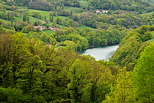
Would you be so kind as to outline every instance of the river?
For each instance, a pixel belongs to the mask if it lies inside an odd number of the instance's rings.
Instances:
[[[102,59],[107,60],[110,58],[117,49],[118,47],[118,45],[113,45],[115,46],[107,46],[103,47],[91,48],[86,50],[81,53],[83,55],[90,55],[96,59],[97,61]]]

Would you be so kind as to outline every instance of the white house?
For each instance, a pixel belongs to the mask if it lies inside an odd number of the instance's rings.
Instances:
[[[96,13],[103,13],[104,14],[109,12],[106,10],[96,10]]]

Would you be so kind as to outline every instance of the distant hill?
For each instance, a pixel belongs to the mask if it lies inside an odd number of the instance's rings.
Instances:
[[[74,7],[83,8],[87,10],[96,9],[101,9],[114,10],[118,10],[135,11],[139,11],[141,12],[143,10],[149,11],[153,11],[154,9],[154,4],[153,4],[149,1],[152,1],[153,2],[154,0],[146,1],[148,0],[89,0],[85,1],[81,0],[21,0],[2,0],[4,1],[9,5],[10,5],[27,6],[28,8],[42,10],[46,10],[48,11],[60,9],[64,8],[64,6]]]

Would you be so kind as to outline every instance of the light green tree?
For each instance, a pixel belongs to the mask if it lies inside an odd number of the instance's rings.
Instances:
[[[134,97],[133,94],[133,83],[131,78],[132,74],[131,72],[127,72],[125,67],[124,69],[120,69],[116,79],[116,83],[114,87],[113,89],[112,87],[112,92],[108,95],[106,96],[106,100],[101,103],[134,103],[135,99],[132,97]]]
[[[70,79],[70,83],[68,84],[68,88],[72,102],[73,103],[77,103],[81,102],[82,99],[82,102],[88,102],[86,103],[90,102],[90,96],[91,84],[89,78],[89,72],[91,71],[87,69],[90,69],[90,66],[88,62],[82,60],[76,59],[72,65],[69,70],[70,74],[69,72]]]
[[[154,63],[153,65],[154,59],[154,44],[150,44],[152,45],[146,47],[144,51],[142,52],[140,57],[138,61],[137,60],[137,65],[135,66],[134,75],[135,92],[135,96],[136,96],[137,103],[153,103],[154,101]]]

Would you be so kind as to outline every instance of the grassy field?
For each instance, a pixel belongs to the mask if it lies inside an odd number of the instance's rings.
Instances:
[[[50,11],[44,11],[32,9],[28,9],[23,7],[18,7],[18,15],[19,16],[15,17],[15,21],[18,22],[23,22],[23,14],[25,14],[29,16],[29,20],[30,24],[34,25],[35,22],[40,22],[42,25],[42,27],[45,23],[46,25],[45,21],[45,17],[49,20],[50,15]],[[79,12],[83,12],[84,10],[85,9],[74,7],[64,7],[64,10],[68,10],[72,11],[76,13]],[[65,16],[53,16],[53,22],[48,21],[48,25],[50,26],[54,23],[55,23],[57,18],[64,19],[62,20],[69,19],[69,17]],[[76,28],[82,29],[86,29],[86,28],[90,29],[94,29],[93,28],[86,26],[82,25],[82,26]],[[33,12],[34,13],[38,13],[40,16],[41,14],[41,18],[32,17]],[[87,1],[80,1],[83,2],[84,5],[87,4]],[[2,20],[6,22],[11,22],[6,20],[1,19]],[[60,28],[62,27],[63,29],[63,26],[61,25],[57,26]],[[7,10],[5,11],[7,12],[11,12],[13,11]],[[47,31],[47,33],[50,33],[50,31]],[[0,11],[1,14],[3,12],[1,11]],[[20,12],[21,11],[23,12]]]
[[[43,16],[47,16],[48,17],[50,13],[49,11],[43,11],[39,10],[29,9],[28,12],[31,16],[33,12],[37,12],[41,15]]]
[[[50,11],[43,11],[39,10],[29,9],[28,14],[31,15],[32,15],[33,12],[36,12],[40,14],[40,15],[46,17],[44,16],[49,17],[50,13]],[[62,18],[66,18],[68,17],[62,16],[54,16],[57,17]]]
[[[39,10],[29,9],[19,7],[19,10],[23,10],[24,12],[24,9],[27,13],[28,16],[29,14],[30,23],[33,24],[35,24],[33,23],[38,21],[42,23],[46,23],[44,21],[45,17],[49,19],[50,13],[50,11],[43,11]],[[23,15],[21,15],[21,17],[19,12],[17,17],[15,17],[15,21],[17,21],[22,22],[23,20]],[[35,12],[39,13],[42,17],[41,19],[33,17],[32,18],[32,13]],[[55,22],[56,18],[65,19],[69,18],[65,16],[54,16],[53,18]],[[12,12],[10,10],[6,10],[6,12]],[[3,12],[1,11],[0,11],[1,14]],[[49,22],[50,25],[52,22]],[[76,7],[75,9],[77,9]]]
[[[47,30],[43,31],[42,32],[46,34],[51,35],[54,33],[55,33],[55,31]]]
[[[77,13],[85,11],[83,10],[85,9],[74,7],[64,7],[64,10],[69,10],[74,12],[72,13]]]
[[[22,7],[17,8],[22,11],[25,11],[25,14],[26,12],[29,17],[29,20],[30,24],[34,25],[35,22],[40,22],[42,25],[42,27],[45,23],[45,16],[49,21],[50,11],[44,11],[32,9],[29,9]],[[53,22],[48,21],[48,25],[50,26],[54,23],[55,23],[57,18],[63,19],[64,20],[70,18],[66,16],[53,16]],[[82,8],[72,7],[65,7],[64,10],[68,10],[76,12],[76,13],[79,12],[83,11],[83,10]],[[15,21],[18,22],[23,22],[23,14],[18,13],[18,15],[19,16],[15,17]],[[95,29],[84,25],[82,25],[79,27],[76,28],[83,29]],[[42,16],[39,20],[39,18],[32,17],[32,15],[34,12],[37,13]],[[85,6],[87,3],[87,1],[81,1]],[[59,25],[58,26],[59,28],[63,28],[65,26]],[[52,32],[50,31],[46,31],[46,33],[50,34]],[[12,12],[9,10],[7,10],[7,12]]]
[[[30,22],[32,23],[33,21],[33,23],[37,21],[44,22],[45,17],[49,19],[50,13],[50,11],[43,11],[39,10],[29,9],[28,13],[30,16]],[[31,16],[33,12],[35,12],[39,13],[42,17],[41,19],[35,18]],[[53,18],[55,22],[56,18],[65,19],[69,18],[65,16],[54,16]],[[52,22],[49,21],[49,26]]]
[[[82,25],[79,27],[76,28],[83,29],[95,29],[84,25]]]

